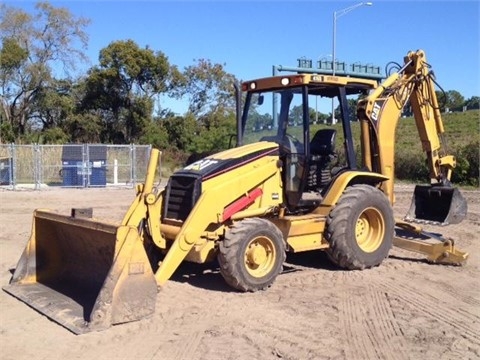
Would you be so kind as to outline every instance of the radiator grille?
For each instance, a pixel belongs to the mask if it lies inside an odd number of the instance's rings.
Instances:
[[[180,220],[185,221],[193,208],[201,193],[201,178],[193,176],[177,175],[173,175],[170,179],[167,188],[167,195],[164,214],[165,214],[165,218]]]

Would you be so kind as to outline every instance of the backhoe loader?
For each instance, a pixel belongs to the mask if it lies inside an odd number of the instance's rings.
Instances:
[[[422,50],[407,53],[402,65],[381,84],[364,78],[298,73],[243,82],[237,94],[237,104],[242,93],[244,97],[243,111],[237,111],[237,146],[196,161],[173,174],[163,190],[154,186],[160,151],[152,149],[144,184],[136,186],[137,195],[119,227],[85,217],[81,210],[65,216],[45,209],[34,211],[32,233],[6,291],[70,330],[77,334],[105,329],[112,325],[140,319],[154,313],[157,294],[183,261],[202,263],[217,259],[222,276],[231,287],[240,291],[251,292],[268,288],[281,272],[287,253],[323,249],[339,268],[354,270],[378,266],[388,255],[393,245],[424,254],[431,263],[463,264],[469,255],[455,248],[453,241],[424,231],[415,222],[443,225],[460,223],[466,215],[468,205],[459,191],[450,184],[455,158],[447,153],[441,140],[444,129],[434,89],[434,76]],[[410,210],[404,220],[395,220],[392,208],[394,201],[394,158],[395,130],[403,108],[410,100],[421,143],[429,166],[430,178],[427,183],[416,187]],[[328,127],[310,135],[310,111],[316,97],[338,98],[343,134],[343,152],[335,150],[336,130]],[[349,113],[347,96],[360,96],[356,116],[361,125],[360,150],[357,157],[351,126],[353,116]],[[279,111],[268,116],[259,116],[266,97],[279,106]]]

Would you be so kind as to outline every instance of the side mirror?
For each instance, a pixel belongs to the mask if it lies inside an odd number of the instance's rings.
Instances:
[[[259,94],[257,103],[259,106],[263,105],[264,101],[264,95],[260,95]]]

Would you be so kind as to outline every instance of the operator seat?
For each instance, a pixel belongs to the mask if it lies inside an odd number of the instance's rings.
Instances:
[[[326,156],[333,155],[335,149],[336,129],[319,129],[315,134],[310,143],[310,154],[314,156]]]
[[[324,186],[331,180],[331,175],[330,170],[326,168],[333,160],[337,158],[335,151],[336,129],[320,129],[314,135],[310,143],[310,150],[309,169],[307,185],[307,189],[315,191]]]

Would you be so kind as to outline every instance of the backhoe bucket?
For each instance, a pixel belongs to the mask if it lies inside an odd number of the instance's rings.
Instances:
[[[34,212],[32,234],[18,263],[10,283],[4,290],[68,329],[77,334],[105,329],[114,324],[138,320],[154,313],[157,290],[156,282],[141,238],[136,228],[128,226],[115,226],[90,219],[76,218],[41,210]]]
[[[405,221],[412,222],[441,225],[456,224],[460,223],[466,217],[467,211],[467,203],[458,189],[449,186],[429,185],[419,185],[415,187],[414,194],[409,211],[405,218]]]

